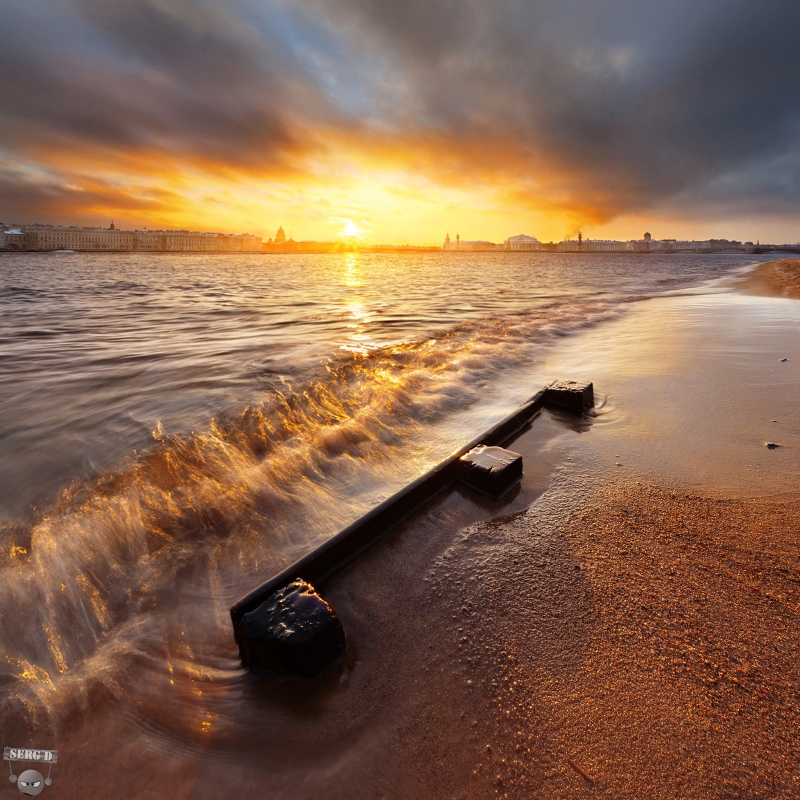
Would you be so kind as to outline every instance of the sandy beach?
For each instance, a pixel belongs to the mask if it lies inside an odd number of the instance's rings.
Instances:
[[[213,665],[195,660],[187,641],[170,642],[170,662],[192,674],[174,689],[154,680],[130,694],[104,671],[101,652],[96,677],[60,711],[59,746],[70,756],[57,766],[53,797],[78,798],[105,786],[135,798],[283,797],[292,794],[336,800],[439,798],[795,798],[800,790],[798,730],[800,555],[797,499],[800,492],[800,351],[797,346],[800,303],[784,294],[787,262],[713,285],[647,300],[548,349],[529,377],[531,393],[556,377],[594,381],[597,413],[584,419],[546,411],[509,447],[523,455],[526,472],[519,487],[502,501],[489,501],[463,488],[442,497],[320,588],[342,619],[349,641],[346,662],[317,682],[267,680],[235,670],[228,619],[222,613],[205,635],[222,655]],[[227,696],[247,718],[247,732],[206,708],[227,710]],[[165,700],[174,690],[189,707],[196,701],[197,715],[182,719]],[[128,658],[146,663],[147,651],[128,645]],[[7,783],[0,798],[17,797],[17,788]]]
[[[780,296],[796,298],[800,297],[800,259],[788,259],[780,261],[762,264],[756,269],[742,282],[741,287],[744,291],[754,294],[765,296]]]
[[[297,706],[283,698],[287,737],[279,759],[266,758],[263,775],[236,778],[275,797],[301,785],[305,794],[329,798],[589,798],[788,798],[798,796],[799,651],[798,414],[796,327],[800,305],[778,296],[747,296],[753,278],[707,292],[650,300],[623,318],[586,335],[545,364],[543,375],[594,379],[599,400],[597,417],[584,423],[546,412],[513,447],[525,457],[526,473],[520,492],[504,506],[459,493],[441,502],[329,583],[325,592],[344,620],[352,645],[346,668],[322,687],[295,687]],[[635,326],[639,344],[635,352],[620,351],[616,326]],[[216,776],[203,777],[206,793]]]

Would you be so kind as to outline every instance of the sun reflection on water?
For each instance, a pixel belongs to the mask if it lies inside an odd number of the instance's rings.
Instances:
[[[355,253],[349,253],[345,255],[344,264],[345,271],[344,276],[344,284],[349,287],[357,288],[363,286],[363,272],[359,255]]]
[[[344,311],[348,312],[346,327],[352,331],[340,349],[359,355],[366,356],[374,347],[374,343],[367,332],[369,324],[377,312],[368,306],[364,293],[349,293],[344,303]],[[355,253],[347,253],[343,262],[344,271],[343,284],[349,289],[359,289],[364,287],[364,277],[363,266],[359,255]]]

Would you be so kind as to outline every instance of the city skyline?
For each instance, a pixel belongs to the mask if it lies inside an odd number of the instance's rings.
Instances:
[[[375,242],[437,243],[444,231],[462,230],[497,241],[511,228],[554,241],[577,235],[624,240],[638,236],[656,218],[677,238],[738,236],[778,242],[796,240],[800,199],[800,152],[795,134],[800,112],[794,81],[800,62],[791,34],[800,11],[780,3],[708,2],[700,12],[687,0],[664,4],[609,0],[589,6],[573,0],[557,4],[520,2],[368,3],[364,0],[251,3],[247,0],[137,0],[34,0],[7,5],[0,34],[0,63],[4,76],[0,109],[0,219],[80,223],[88,217],[115,218],[122,227],[247,230],[268,239],[278,219],[288,232],[323,241],[342,237]]]
[[[576,237],[547,242],[525,233],[506,237],[501,242],[462,238],[458,232],[453,238],[447,232],[441,246],[407,241],[402,244],[369,242],[355,236],[329,240],[295,239],[280,226],[273,237],[266,239],[246,232],[193,231],[186,229],[128,229],[118,226],[112,220],[109,226],[46,225],[41,223],[9,225],[0,222],[0,251],[45,251],[60,250],[83,251],[211,252],[244,253],[326,253],[362,251],[378,251],[386,248],[416,250],[441,250],[447,252],[499,251],[617,253],[676,252],[685,251],[703,253],[735,250],[752,253],[777,249],[800,253],[800,243],[772,243],[724,237],[710,237],[688,240],[671,237],[653,237],[649,231],[634,239],[622,240],[592,238],[579,231]]]

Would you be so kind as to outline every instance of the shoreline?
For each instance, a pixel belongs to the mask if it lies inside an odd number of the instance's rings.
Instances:
[[[783,261],[767,262],[760,265],[750,273],[745,276],[739,287],[742,291],[759,296],[785,297],[800,298],[800,259],[787,259]]]
[[[644,343],[632,353],[602,353],[600,345],[584,363],[578,346],[554,361],[579,365],[595,360],[600,386],[616,393],[590,433],[596,440],[573,448],[549,495],[505,527],[511,552],[498,548],[489,589],[492,612],[482,620],[482,631],[497,630],[512,658],[492,694],[503,724],[506,760],[485,758],[483,774],[497,773],[499,796],[653,798],[796,797],[800,786],[794,733],[800,720],[797,562],[800,554],[796,441],[799,374],[779,371],[793,362],[780,362],[768,348],[794,350],[793,327],[778,321],[798,319],[797,302],[784,299],[796,290],[800,262],[763,264],[735,287],[752,295],[664,299],[619,326],[639,326]],[[515,581],[531,592],[525,607],[501,591],[498,578],[516,567]],[[781,449],[766,450],[760,431],[778,429]],[[464,796],[490,797],[488,784]],[[716,417],[723,417],[719,431],[706,432]],[[463,549],[463,565],[468,568],[472,556]],[[527,759],[516,755],[515,735]],[[776,406],[776,388],[787,401]],[[762,337],[745,346],[757,330]],[[755,417],[768,408],[764,423]],[[664,356],[667,367],[652,363]]]
[[[123,255],[127,254],[164,255],[288,255],[301,256],[306,255],[395,254],[444,253],[452,255],[500,254],[521,255],[612,256],[678,256],[687,254],[696,255],[768,255],[797,254],[799,249],[767,251],[730,248],[710,249],[705,248],[676,250],[615,250],[569,249],[519,250],[502,248],[481,250],[448,250],[435,246],[389,246],[377,245],[373,247],[355,247],[345,246],[339,249],[249,250],[232,251],[228,250],[196,250],[144,250],[40,249],[18,250],[0,248],[0,255],[48,254],[63,255],[76,254]]]
[[[525,452],[526,490],[536,483],[538,496],[480,523],[447,525],[431,565],[411,554],[426,538],[410,529],[331,584],[331,601],[348,616],[367,593],[369,611],[349,620],[362,651],[347,680],[357,683],[360,668],[367,685],[347,687],[356,695],[374,680],[393,698],[399,763],[384,796],[523,797],[705,798],[715,796],[796,797],[800,786],[794,733],[800,723],[800,595],[795,579],[800,556],[797,455],[800,375],[768,348],[795,354],[791,334],[800,304],[774,293],[769,298],[735,293],[655,299],[624,319],[578,338],[544,366],[552,374],[594,381],[600,396],[598,416],[583,427],[548,411],[510,449]],[[783,447],[767,450],[761,430],[776,431]],[[626,329],[642,339],[632,351],[623,334]],[[666,343],[670,361],[656,363]],[[532,467],[546,453],[547,469]],[[360,767],[375,780],[374,764]]]
[[[561,342],[528,377],[533,389],[554,377],[594,381],[598,413],[583,420],[547,410],[508,448],[524,455],[524,481],[502,501],[489,501],[461,488],[439,498],[330,580],[320,590],[341,617],[350,643],[344,664],[317,682],[260,680],[239,670],[233,658],[227,608],[205,636],[218,643],[219,662],[199,662],[177,641],[170,657],[178,685],[154,684],[132,704],[123,688],[97,678],[70,714],[55,709],[62,727],[52,732],[63,754],[53,779],[61,797],[76,798],[119,779],[121,763],[131,797],[212,798],[231,792],[275,799],[298,791],[328,800],[447,798],[622,798],[796,797],[800,788],[794,732],[800,723],[797,565],[800,553],[798,498],[800,494],[800,351],[794,341],[800,304],[781,296],[750,296],[723,288],[710,294],[663,296],[631,306],[627,313]],[[175,718],[170,698],[181,692],[197,696],[197,718]],[[768,437],[783,445],[773,451],[763,446]],[[0,798],[16,796],[16,787],[6,786]]]

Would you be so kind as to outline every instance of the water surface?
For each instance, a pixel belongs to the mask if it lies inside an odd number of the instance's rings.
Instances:
[[[104,738],[124,740],[139,761],[151,750],[179,753],[184,765],[246,752],[252,726],[250,686],[238,663],[226,614],[232,601],[483,430],[537,390],[546,355],[576,333],[615,318],[650,297],[706,285],[768,256],[484,254],[302,256],[101,254],[4,254],[0,258],[0,597],[4,720],[8,731],[36,739],[32,746],[78,747],[102,720]]]

